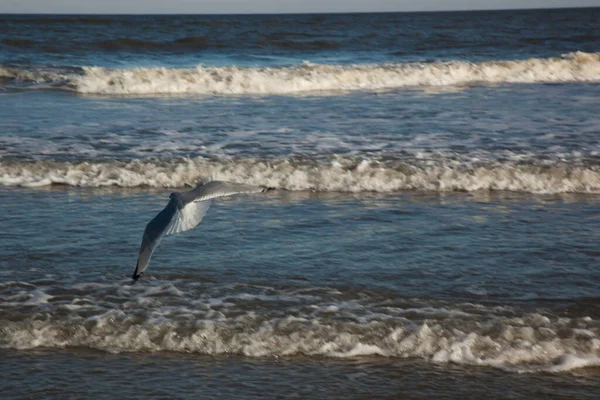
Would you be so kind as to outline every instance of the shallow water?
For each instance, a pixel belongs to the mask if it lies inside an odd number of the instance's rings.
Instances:
[[[283,192],[222,201],[215,205],[198,230],[165,239],[143,281],[133,286],[127,275],[135,263],[135,250],[145,223],[163,205],[166,192],[58,188],[40,191],[35,189],[3,189],[0,194],[10,216],[6,225],[2,291],[3,347],[22,349],[41,347],[85,347],[115,352],[168,350],[206,354],[237,354],[255,357],[314,355],[341,358],[370,355],[492,366],[523,371],[569,369],[582,364],[597,365],[597,269],[591,268],[599,253],[595,249],[598,229],[597,198],[588,196],[475,195],[467,194],[325,195]]]
[[[234,356],[214,357],[183,354],[122,354],[116,355],[86,351],[67,352],[28,351],[19,353],[2,354],[4,359],[17,368],[0,369],[9,380],[6,399],[42,396],[79,396],[83,393],[93,398],[112,398],[115,392],[126,398],[188,398],[194,396],[215,399],[227,399],[240,396],[251,399],[259,398],[372,399],[383,399],[409,396],[416,399],[428,399],[432,397],[444,399],[478,399],[491,393],[503,398],[512,398],[595,399],[595,394],[599,389],[597,375],[591,371],[579,372],[574,375],[505,374],[497,370],[454,366],[433,366],[418,360],[401,361],[386,359],[336,360],[327,359],[299,358],[257,360]],[[32,376],[44,376],[34,388],[25,386],[19,379],[25,374]]]
[[[200,180],[234,180],[290,190],[312,190],[330,192],[395,192],[399,190],[453,191],[502,190],[537,193],[599,193],[600,175],[598,160],[598,85],[575,84],[551,86],[482,87],[451,93],[430,94],[412,90],[380,93],[367,92],[301,97],[82,98],[43,92],[23,92],[0,95],[3,135],[0,139],[0,183],[6,186],[43,186],[55,183],[78,186],[163,187],[193,186]]]

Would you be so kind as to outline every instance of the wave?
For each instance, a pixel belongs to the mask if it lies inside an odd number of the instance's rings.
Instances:
[[[30,47],[36,44],[37,42],[33,40],[27,39],[16,38],[12,39],[8,38],[6,38],[2,40],[1,39],[0,43],[7,46],[14,47]]]
[[[254,94],[265,95],[274,94],[283,95],[311,92],[392,89],[401,87],[485,85],[508,83],[552,83],[575,82],[600,82],[600,53],[575,52],[556,58],[533,58],[525,60],[473,62],[459,61],[420,63],[406,63],[335,65],[305,63],[290,67],[210,67],[200,66],[185,69],[169,68],[123,68],[83,67],[75,72],[72,67],[62,72],[55,69],[49,71],[42,68],[23,69],[6,67],[0,67],[0,77],[4,82],[60,84],[62,88],[85,94],[114,95],[191,94]],[[192,45],[198,44],[192,39]]]
[[[144,39],[120,38],[89,42],[62,43],[58,44],[19,38],[8,38],[1,40],[0,44],[10,47],[27,48],[32,48],[53,53],[58,52],[70,53],[74,51],[83,51],[97,49],[107,52],[116,51],[162,51],[167,52],[199,49],[222,48],[235,48],[241,45],[233,41],[228,41],[224,39],[213,39],[203,36],[186,36],[177,39],[165,41],[156,41]],[[282,39],[282,35],[273,35],[273,38],[264,38],[246,47],[251,48],[267,48],[271,47],[300,50],[337,49],[343,45],[339,42],[316,39],[312,40],[300,37],[296,39]]]
[[[207,37],[203,36],[188,36],[178,39],[174,40],[174,43],[196,47],[206,47],[210,42],[210,41]]]
[[[279,39],[277,40],[262,41],[258,43],[258,44],[264,47],[276,47],[292,49],[303,50],[336,49],[342,47],[342,43],[334,41],[324,40],[301,40]]]
[[[102,41],[95,43],[95,46],[102,49],[111,50],[139,49],[151,49],[155,48],[160,47],[160,43],[151,41],[142,40],[127,38],[117,38],[119,39],[114,39]]]
[[[313,356],[339,358],[353,358],[365,356],[396,358],[419,358],[430,362],[488,366],[523,372],[559,372],[590,366],[600,366],[598,322],[589,317],[571,317],[520,311],[499,306],[489,307],[473,304],[430,304],[376,299],[364,294],[358,299],[328,288],[282,290],[273,288],[257,291],[250,287],[238,287],[214,297],[187,291],[193,288],[164,282],[135,288],[121,283],[83,283],[55,289],[61,292],[56,298],[35,285],[11,281],[3,290],[7,295],[0,305],[0,348],[21,349],[46,348],[89,348],[112,352],[188,352],[211,355],[235,354],[250,357]],[[115,308],[115,299],[122,299],[121,307]]]
[[[364,356],[377,356],[397,358],[419,358],[438,363],[450,363],[496,367],[524,372],[561,372],[583,367],[600,366],[600,355],[595,348],[597,344],[596,333],[582,329],[568,329],[570,337],[561,337],[561,327],[552,325],[549,320],[547,326],[527,326],[510,320],[488,321],[494,326],[489,330],[463,327],[463,330],[446,328],[443,321],[433,321],[416,324],[402,320],[374,321],[363,323],[292,317],[265,319],[257,316],[241,315],[234,319],[223,318],[219,320],[179,321],[164,317],[163,321],[138,316],[134,319],[122,310],[111,310],[86,319],[77,318],[78,322],[57,320],[17,322],[5,321],[0,336],[0,347],[15,349],[54,348],[88,348],[112,352],[157,352],[161,351],[195,353],[210,355],[234,354],[249,357],[321,356],[336,358],[354,358]],[[540,314],[515,319],[541,318],[548,320]]]
[[[75,76],[83,71],[82,69],[75,67],[64,68],[44,67],[35,67],[23,69],[18,68],[4,67],[0,66],[0,84],[5,84],[16,83],[20,85],[25,84],[49,84],[47,85],[66,84],[69,80],[69,76]]]
[[[226,180],[296,191],[347,192],[390,192],[412,190],[441,192],[456,191],[474,192],[484,190],[538,193],[600,193],[600,166],[577,162],[567,163],[563,161],[536,163],[490,161],[483,163],[468,163],[451,160],[436,161],[400,160],[378,161],[352,157],[338,157],[328,160],[305,159],[297,157],[275,160],[255,158],[237,159],[213,159],[199,157],[180,159],[144,159],[128,161],[80,162],[76,163],[47,161],[29,162],[0,162],[0,185],[33,187],[57,184],[86,187],[178,187],[195,186],[199,181],[216,180]]]
[[[103,50],[134,50],[138,51],[147,50],[154,50],[175,51],[210,48],[221,48],[226,46],[222,40],[212,40],[203,36],[190,36],[168,41],[155,41],[124,38],[120,38],[96,42],[92,43],[92,47],[99,48]]]

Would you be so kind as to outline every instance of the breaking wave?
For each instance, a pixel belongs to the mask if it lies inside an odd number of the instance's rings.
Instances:
[[[213,159],[199,157],[193,158],[165,160],[149,159],[129,161],[81,162],[77,163],[48,161],[30,162],[0,162],[0,185],[32,187],[57,184],[86,187],[114,186],[119,187],[176,187],[195,186],[199,181],[216,180],[236,181],[294,191],[351,192],[391,192],[407,190],[436,191],[468,191],[493,190],[538,193],[600,193],[600,166],[577,162],[570,163],[559,161],[539,163],[531,162],[526,163],[493,161],[477,163],[468,163],[452,160],[401,160],[379,161],[348,157],[338,157],[328,160],[292,158],[276,160],[254,158],[240,159]]]
[[[491,307],[474,304],[429,303],[421,300],[382,299],[364,293],[358,297],[329,288],[284,289],[237,286],[224,293],[222,288],[212,288],[210,297],[181,282],[180,287],[164,282],[134,287],[121,283],[83,283],[52,289],[56,297],[27,282],[8,282],[2,290],[6,296],[0,304],[0,347],[14,349],[83,347],[112,352],[187,352],[211,355],[235,354],[250,357],[321,356],[339,358],[352,358],[364,356],[423,359],[431,362],[489,366],[523,372],[559,372],[590,366],[600,366],[599,322],[587,316],[569,317],[537,312],[525,312],[499,306]],[[123,302],[120,307],[115,307],[115,301]]]
[[[125,68],[83,67],[74,72],[72,68],[63,70],[36,68],[23,69],[0,66],[0,83],[41,83],[59,86],[64,89],[86,94],[121,95],[186,94],[282,95],[311,92],[391,89],[405,87],[434,86],[458,86],[482,84],[523,83],[600,82],[600,53],[575,52],[554,58],[534,58],[523,60],[474,62],[456,61],[425,63],[400,63],[378,64],[334,65],[304,63],[298,66],[286,67],[212,67],[200,66],[185,69],[167,68]]]

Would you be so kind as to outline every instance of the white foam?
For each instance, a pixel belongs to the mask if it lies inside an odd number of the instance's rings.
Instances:
[[[547,366],[543,371],[552,372],[562,372],[588,367],[600,367],[600,357],[593,357],[577,356],[573,354],[566,354],[555,359],[552,366]]]
[[[600,365],[600,343],[597,326],[590,327],[594,332],[594,337],[576,338],[568,334],[570,321],[551,320],[545,325],[519,326],[510,320],[495,321],[498,329],[494,330],[485,324],[467,323],[457,324],[456,320],[449,324],[447,320],[428,320],[418,325],[399,319],[361,323],[336,319],[285,317],[268,319],[251,312],[229,319],[221,313],[214,313],[214,319],[201,312],[170,312],[166,309],[144,319],[132,318],[120,310],[109,310],[74,325],[68,320],[50,319],[15,322],[6,321],[0,335],[0,346],[6,348],[27,349],[39,347],[86,347],[114,352],[131,351],[177,351],[216,355],[221,354],[237,354],[253,357],[301,355],[352,358],[363,356],[377,356],[407,358],[421,358],[433,362],[491,366],[522,372],[560,372]],[[502,331],[513,329],[517,334],[509,338]]]
[[[130,162],[93,162],[71,163],[49,162],[23,163],[0,163],[0,185],[32,187],[60,184],[87,187],[115,186],[122,187],[189,187],[206,180],[225,180],[297,191],[364,192],[390,192],[406,190],[439,191],[471,191],[490,190],[541,193],[600,193],[600,169],[574,161],[570,163],[559,160],[545,165],[532,165],[510,161],[479,163],[464,161],[459,162],[441,159],[434,162],[423,160],[380,162],[373,160],[339,157],[331,161],[302,160],[292,159],[268,160],[251,158],[243,159],[208,159],[200,157],[191,159],[167,160],[137,160]]]
[[[42,290],[41,289],[37,289],[32,291],[27,295],[30,297],[26,302],[23,303],[26,305],[39,305],[44,304],[49,302],[47,301],[51,299],[55,296],[52,296],[46,293]]]
[[[319,65],[306,62],[298,66],[288,67],[212,67],[198,66],[194,68],[180,69],[159,67],[155,68],[122,68],[82,67],[83,73],[44,71],[26,71],[0,67],[0,78],[36,82],[68,82],[64,86],[81,93],[111,95],[194,94],[257,94],[261,95],[274,94],[279,95],[314,92],[391,89],[412,86],[435,87],[460,86],[478,84],[582,82],[600,82],[600,53],[573,52],[556,58],[532,58],[524,60],[490,61],[478,62],[454,61],[431,63],[403,63],[336,65]]]
[[[68,80],[69,74],[54,68],[36,68],[28,70],[4,67],[0,66],[0,84],[2,79],[13,80],[20,82],[49,83]]]
[[[179,297],[184,296],[184,293],[171,283],[169,283],[162,286],[156,287],[156,286],[148,288],[141,296],[162,296],[166,295],[177,296]]]
[[[600,321],[587,317],[575,318],[473,304],[423,303],[417,299],[407,304],[388,303],[377,297],[363,296],[339,299],[337,294],[323,288],[299,293],[297,289],[281,290],[269,287],[245,287],[242,293],[239,287],[217,287],[212,295],[194,295],[192,287],[177,288],[173,284],[155,282],[147,286],[129,286],[121,307],[115,308],[116,292],[122,287],[122,281],[109,285],[98,283],[77,284],[60,290],[67,290],[55,299],[36,287],[8,286],[2,289],[6,302],[0,304],[0,348],[21,349],[83,347],[113,352],[164,351],[187,352],[211,355],[235,354],[252,357],[309,356],[344,358],[362,357],[419,358],[429,362],[490,366],[520,372],[560,372],[600,365]],[[80,291],[85,291],[86,298],[80,297]]]

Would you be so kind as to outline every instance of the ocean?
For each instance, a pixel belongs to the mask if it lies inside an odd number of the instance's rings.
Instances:
[[[587,9],[422,13],[268,15],[0,15],[0,374],[3,399],[48,398],[373,399],[598,398],[600,381],[600,8]],[[212,180],[224,180],[274,188],[270,192],[217,199],[197,229],[165,238],[139,282],[131,282],[144,227],[167,203],[169,194]]]

